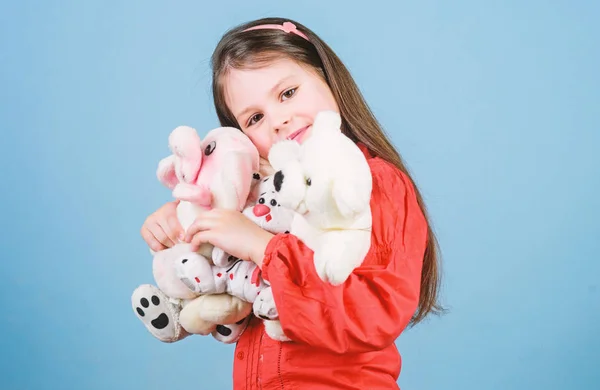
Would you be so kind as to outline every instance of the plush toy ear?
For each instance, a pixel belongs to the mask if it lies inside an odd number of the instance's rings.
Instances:
[[[320,111],[316,116],[314,120],[313,125],[312,133],[315,134],[330,132],[339,133],[341,130],[341,116],[337,112],[331,111]]]
[[[172,151],[178,158],[178,167],[180,176],[183,181],[189,183],[194,183],[198,175],[202,160],[203,152],[201,144],[201,140],[195,129],[187,126],[180,126],[173,130],[169,137],[169,144]]]
[[[157,177],[160,182],[167,187],[172,191],[179,182],[175,172],[175,155],[171,155],[162,159],[159,163],[157,171]]]
[[[346,177],[340,177],[335,179],[332,191],[332,195],[336,205],[340,213],[345,218],[350,218],[364,210],[370,206],[370,191],[357,190],[357,183],[350,178]]]
[[[300,154],[301,149],[299,144],[295,141],[291,140],[283,140],[274,144],[269,151],[268,160],[270,164],[274,171],[278,171],[283,169],[288,163],[294,160],[299,160]]]

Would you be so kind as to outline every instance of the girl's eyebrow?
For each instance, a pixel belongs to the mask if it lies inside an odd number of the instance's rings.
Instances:
[[[281,79],[271,88],[270,93],[273,94],[277,93],[281,86],[283,84],[293,77],[293,75],[289,75]],[[235,117],[239,124],[240,121],[239,117],[240,118],[244,117],[249,112],[254,110],[253,106],[249,106],[242,111],[237,115]]]

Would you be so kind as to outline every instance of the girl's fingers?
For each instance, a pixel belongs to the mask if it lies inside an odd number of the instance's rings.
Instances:
[[[173,244],[179,243],[180,239],[180,234],[182,233],[182,229],[178,219],[176,215],[172,215],[165,220],[160,224],[164,232]]]
[[[167,248],[157,240],[154,235],[149,229],[145,228],[143,228],[141,232],[142,237],[144,240],[152,250],[157,251],[162,250]]]
[[[156,224],[149,227],[150,232],[154,235],[155,239],[159,242],[164,246],[168,248],[173,246],[175,243],[171,241],[160,225]]]
[[[212,229],[215,227],[215,220],[211,218],[199,217],[201,218],[197,218],[187,230],[185,236],[185,241],[188,242],[200,232]]]
[[[210,242],[210,232],[208,231],[200,231],[194,235],[190,242],[192,251],[197,251],[201,245],[205,243]]]

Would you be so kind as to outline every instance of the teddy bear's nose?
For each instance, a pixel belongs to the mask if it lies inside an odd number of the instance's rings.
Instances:
[[[256,204],[253,209],[253,213],[256,217],[260,217],[265,215],[269,213],[270,212],[270,208],[267,206],[263,204]]]

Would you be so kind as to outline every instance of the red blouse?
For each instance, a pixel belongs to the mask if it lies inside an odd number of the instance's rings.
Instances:
[[[272,239],[266,249],[262,270],[264,278],[271,283],[283,330],[292,342],[273,341],[265,332],[261,320],[254,318],[236,345],[233,373],[234,389],[312,389],[395,389],[401,368],[401,357],[394,342],[408,324],[418,305],[422,264],[427,238],[427,223],[418,205],[414,189],[407,176],[381,158],[371,156],[365,148],[361,147],[369,162],[373,179],[373,188],[371,201],[372,219],[372,240],[371,247],[362,265],[353,272],[344,284],[335,286],[322,282],[314,268],[312,250],[292,234],[279,234]]]

